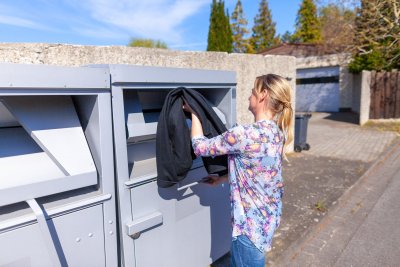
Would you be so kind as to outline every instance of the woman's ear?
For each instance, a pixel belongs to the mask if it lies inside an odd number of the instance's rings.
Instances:
[[[267,90],[263,90],[259,95],[259,99],[261,103],[262,102],[267,99],[268,94]]]

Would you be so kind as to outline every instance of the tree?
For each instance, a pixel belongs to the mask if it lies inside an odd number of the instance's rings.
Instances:
[[[268,2],[266,0],[262,0],[259,6],[258,13],[254,20],[254,25],[252,29],[252,36],[250,40],[251,45],[254,51],[259,52],[263,50],[279,43],[279,38],[276,38],[275,33],[276,33],[275,26],[275,22],[273,22],[271,12],[268,6]]]
[[[233,51],[237,53],[244,53],[249,52],[250,48],[249,45],[249,40],[244,37],[249,33],[249,32],[247,28],[248,23],[244,16],[242,5],[240,0],[238,0],[233,13],[231,17],[231,24],[233,43]]]
[[[228,13],[229,12],[225,13],[224,1],[220,0],[213,0],[211,7],[210,23],[208,37],[208,42],[207,51],[220,51],[231,52],[233,51],[232,40],[232,32],[229,21],[229,17]]]
[[[325,46],[336,47],[341,49],[341,51],[349,51],[353,44],[354,40],[354,34],[356,13],[352,10],[347,8],[343,5],[331,3],[325,6],[321,7],[319,12],[321,16],[319,16],[321,27],[321,32],[322,42]]]
[[[397,0],[361,0],[361,6],[357,15],[356,22],[356,28],[353,60],[349,66],[350,71],[355,72],[359,72],[362,70],[390,70],[396,68],[400,68],[400,2]]]
[[[321,41],[320,24],[319,20],[317,16],[317,8],[313,0],[303,0],[297,15],[296,22],[296,30],[294,35],[296,39],[300,40],[300,42],[307,43],[317,43]]]
[[[286,31],[283,35],[278,38],[280,38],[280,42],[287,43],[298,43],[301,41],[298,39],[296,39],[296,36],[288,31]]]
[[[142,47],[153,48],[157,48],[168,49],[168,47],[166,43],[160,40],[146,39],[137,38],[133,38],[128,45],[128,46],[133,47]]]
[[[233,42],[232,29],[230,23],[230,18],[228,8],[226,11],[225,19],[226,17],[225,24],[225,28],[226,36],[225,34],[226,42],[226,52],[233,52]]]

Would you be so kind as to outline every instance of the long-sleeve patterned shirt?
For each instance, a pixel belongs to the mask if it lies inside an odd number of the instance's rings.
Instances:
[[[206,157],[228,154],[230,190],[233,236],[246,235],[260,251],[270,251],[272,238],[276,228],[279,226],[282,207],[281,198],[283,194],[283,182],[281,173],[283,144],[284,136],[274,120],[262,120],[252,124],[234,127],[219,136],[209,139],[203,136],[193,137],[192,144],[196,155]]]

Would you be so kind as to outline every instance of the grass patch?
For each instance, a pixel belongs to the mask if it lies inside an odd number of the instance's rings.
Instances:
[[[324,212],[328,209],[327,208],[325,202],[320,200],[321,201],[319,201],[316,203],[315,203],[314,207],[317,211]]]
[[[390,120],[386,121],[374,120],[370,120],[361,127],[368,128],[370,128],[375,129],[381,131],[389,131],[396,132],[400,137],[400,120]]]

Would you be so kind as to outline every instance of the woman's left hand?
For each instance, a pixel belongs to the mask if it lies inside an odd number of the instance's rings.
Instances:
[[[222,176],[212,175],[208,175],[208,176],[202,179],[201,181],[206,184],[213,186],[216,186],[228,180],[228,179],[227,175]]]

